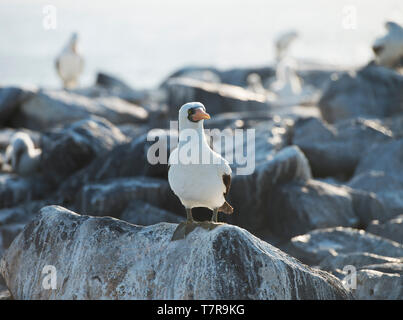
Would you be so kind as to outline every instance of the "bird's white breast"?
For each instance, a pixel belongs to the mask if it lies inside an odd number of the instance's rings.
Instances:
[[[168,180],[171,187],[174,192],[179,198],[184,206],[188,208],[199,207],[206,207],[212,209],[220,207],[225,202],[224,195],[223,195],[226,189],[220,171],[220,165],[210,164],[179,164],[171,164],[168,175]]]

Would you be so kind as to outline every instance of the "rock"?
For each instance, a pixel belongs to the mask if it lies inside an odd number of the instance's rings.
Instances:
[[[264,111],[269,109],[265,96],[261,94],[254,93],[243,88],[226,84],[220,84],[205,82],[187,78],[176,78],[170,80],[167,85],[169,113],[169,117],[176,120],[178,116],[178,111],[181,106],[190,101],[199,101],[205,105],[209,114],[214,115],[225,112],[256,111]]]
[[[338,254],[342,253],[363,252],[367,252],[390,257],[403,257],[403,245],[357,229],[340,227],[328,228],[315,230],[303,235],[297,236],[291,239],[290,252],[295,257],[308,264],[313,264],[317,265],[326,258],[335,252]]]
[[[27,178],[16,176],[18,175],[3,173],[5,174],[0,174],[0,209],[14,206],[20,203],[39,199],[43,197],[49,190],[47,185],[42,178],[38,177],[33,177]]]
[[[321,261],[319,267],[323,270],[332,272],[336,270],[342,270],[346,266],[353,266],[357,269],[361,269],[365,266],[378,264],[389,263],[399,263],[401,260],[397,258],[388,257],[366,252],[353,252],[349,253],[342,253],[338,254],[334,253],[335,255],[331,254]]]
[[[171,190],[166,180],[146,177],[135,177],[131,178],[118,178],[91,184],[84,185],[76,197],[76,206],[82,213],[100,216],[106,215],[115,217],[119,217],[132,200],[142,200],[153,205],[161,208],[170,209],[176,212],[184,212],[184,209],[176,197]]]
[[[374,144],[387,142],[392,140],[392,133],[386,128],[371,120],[359,119],[355,119],[339,122],[333,126],[325,123],[317,118],[308,118],[295,121],[292,143],[299,146],[308,159],[314,175],[318,177],[337,176],[344,178],[351,176],[364,153]]]
[[[41,164],[44,177],[55,184],[59,183],[75,172],[85,167],[95,158],[103,156],[117,146],[126,143],[126,138],[121,131],[108,121],[101,118],[92,118],[78,121],[61,130],[58,130],[47,134],[42,137],[42,155]]]
[[[400,259],[399,263],[395,261],[369,265],[364,266],[363,269],[373,270],[385,273],[400,274],[398,275],[403,276],[403,259]]]
[[[37,213],[43,207],[47,205],[57,203],[57,199],[46,199],[44,200],[30,201],[26,203],[14,207],[8,208],[0,209],[0,227],[11,224],[24,223],[28,223]]]
[[[246,231],[234,226],[224,225],[209,232],[199,227],[184,240],[170,241],[176,225],[163,223],[146,227],[135,226],[112,218],[101,218],[78,215],[61,207],[51,206],[42,209],[40,214],[14,241],[3,257],[0,263],[0,270],[14,299],[215,299],[347,299],[352,297],[336,278],[325,272],[309,268],[270,245],[253,236]],[[45,265],[52,265],[57,269],[56,290],[44,290],[42,286],[44,276],[42,272]]]
[[[341,74],[339,78],[331,82],[323,94],[319,102],[319,106],[323,117],[328,122],[333,123],[342,119],[357,117],[377,118],[390,117],[403,111],[403,76],[392,70],[382,67],[374,65],[369,65],[355,72],[348,72]]]
[[[375,220],[367,227],[366,231],[397,242],[403,244],[403,215],[399,216],[384,223],[379,223],[379,220]]]
[[[390,219],[403,212],[403,183],[398,179],[396,174],[379,171],[368,171],[355,175],[348,184],[351,187],[360,190],[365,190],[376,194],[376,197],[381,201],[383,206],[387,209],[388,214],[372,215],[372,220],[376,219],[382,221]]]
[[[22,103],[34,95],[35,90],[26,88],[12,87],[0,87],[0,126],[6,124],[18,110],[18,109]]]
[[[8,248],[16,236],[24,229],[25,225],[25,223],[16,223],[12,224],[9,224],[4,226],[0,226],[0,256],[3,254],[4,250]]]
[[[392,274],[384,273],[372,270],[366,270],[365,269],[357,271],[357,289],[353,291],[355,295],[358,299],[371,300],[388,300],[403,299],[403,289],[402,278],[397,274]]]
[[[141,225],[149,225],[156,224],[161,222],[176,223],[180,223],[184,219],[177,215],[166,210],[162,209],[140,200],[132,200],[128,205],[119,218],[130,223]]]
[[[266,161],[257,165],[253,173],[249,175],[237,175],[233,176],[231,187],[227,200],[235,209],[235,213],[227,218],[232,223],[243,227],[254,232],[262,228],[267,228],[268,212],[271,205],[269,200],[269,196],[278,185],[292,181],[306,181],[312,177],[308,162],[299,148],[295,146],[289,146],[276,153],[268,155]]]
[[[355,171],[355,175],[361,174],[365,172],[374,171],[383,172],[388,175],[393,176],[401,183],[403,183],[403,139],[397,139],[399,140],[392,141],[382,144],[374,146],[365,153],[358,165]]]
[[[268,217],[267,224],[272,232],[278,236],[289,239],[294,236],[303,234],[314,229],[341,226],[349,227],[358,225],[359,220],[354,211],[353,200],[347,188],[332,185],[322,182],[314,180],[308,180],[303,182],[298,181],[276,186],[271,193],[267,194],[269,206],[266,210]]]
[[[97,158],[88,166],[83,170],[73,175],[62,184],[61,189],[61,193],[65,199],[73,197],[77,189],[90,182],[94,182],[109,179],[122,177],[145,176],[166,178],[168,168],[167,164],[169,155],[172,148],[176,147],[178,138],[177,133],[171,132],[167,130],[157,130],[147,133],[128,143],[118,146],[105,155]],[[167,151],[165,156],[161,154],[161,160],[165,160],[164,164],[157,163],[153,164],[148,161],[147,157],[150,146],[157,142],[162,151]]]
[[[142,102],[147,99],[147,95],[145,91],[135,90],[127,84],[121,80],[113,76],[100,72],[98,72],[96,80],[96,85],[107,89],[110,94],[118,97],[121,99],[134,103],[138,103]]]
[[[57,126],[63,125],[87,118],[92,115],[96,115],[107,119],[114,124],[133,123],[140,123],[146,121],[148,116],[146,110],[139,106],[130,103],[116,97],[100,97],[91,99],[87,97],[62,90],[63,91],[40,90],[36,95],[26,101],[21,105],[19,114],[15,117],[14,126],[18,126],[40,131],[48,129]]]

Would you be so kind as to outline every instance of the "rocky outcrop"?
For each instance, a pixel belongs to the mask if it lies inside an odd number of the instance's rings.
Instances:
[[[397,242],[403,244],[403,214],[399,216],[384,223],[380,223],[378,220],[374,220],[368,227],[366,231]]]
[[[363,154],[367,151],[374,145],[380,143],[385,143],[392,140],[393,133],[385,127],[375,121],[362,119],[345,120],[333,125],[326,124],[317,118],[300,119],[295,123],[294,128],[292,143],[299,146],[308,159],[314,176],[338,176],[345,179],[352,175]]]
[[[42,209],[40,214],[14,241],[1,260],[0,271],[14,298],[19,299],[235,299],[346,299],[351,297],[336,278],[325,272],[309,268],[270,245],[260,240],[238,227],[227,225],[220,226],[211,231],[198,228],[188,235],[186,239],[172,242],[171,238],[176,225],[164,223],[146,227],[135,226],[112,218],[100,218],[78,215],[58,206],[50,206]],[[48,290],[43,287],[47,270],[43,271],[45,266],[53,266],[57,273],[55,290]]]
[[[340,227],[328,228],[315,230],[303,235],[297,236],[291,239],[290,253],[304,262],[310,264],[318,264],[326,258],[335,253],[369,252],[379,255],[398,258],[403,256],[403,245],[357,229]]]
[[[42,155],[41,164],[43,173],[46,179],[54,183],[58,183],[89,164],[94,158],[104,156],[107,152],[112,150],[113,148],[126,142],[126,138],[121,131],[108,121],[102,118],[93,117],[95,118],[78,121],[61,130],[54,131],[47,134],[42,137]]]
[[[403,299],[403,284],[402,279],[399,274],[395,274],[383,273],[378,271],[372,270],[362,269],[357,272],[357,288],[353,291],[355,295],[358,299],[369,300],[383,300],[388,299],[390,300]]]
[[[166,88],[168,97],[167,100],[170,118],[177,119],[178,112],[178,108],[189,101],[198,101],[206,105],[210,115],[215,115],[219,113],[228,112],[251,111],[268,110],[269,106],[264,95],[258,94],[247,90],[241,87],[225,84],[210,83],[188,78],[174,78],[167,83]]]
[[[39,90],[37,94],[32,97],[21,104],[19,112],[13,119],[13,125],[35,130],[46,130],[52,127],[58,126],[74,122],[93,115],[99,116],[107,119],[114,124],[131,123],[140,123],[146,121],[148,115],[145,109],[116,97],[99,97],[91,99],[85,96],[66,91]]]
[[[373,65],[369,65],[359,70],[347,72],[340,75],[337,80],[332,81],[324,92],[319,102],[319,106],[323,117],[328,122],[333,123],[342,119],[359,117],[376,118],[388,117],[403,112],[403,76],[396,72],[383,67]]]
[[[330,227],[343,226],[349,227],[358,225],[359,219],[354,210],[353,199],[348,189],[340,186],[336,186],[310,179],[304,182],[293,182],[277,186],[267,196],[269,199],[269,205],[266,211],[268,218],[267,224],[272,232],[280,237],[288,238],[305,233],[314,229]]]
[[[41,177],[34,177],[28,178],[20,177],[14,174],[0,173],[0,209],[14,206],[21,203],[39,199],[45,196],[49,191],[49,187]]]
[[[120,219],[133,224],[144,225],[151,225],[156,224],[162,222],[175,223],[179,223],[185,219],[184,217],[181,217],[173,213],[161,208],[159,208],[144,201],[140,200],[132,200],[127,206],[121,215]]]
[[[131,178],[120,178],[84,185],[76,196],[76,203],[75,207],[81,212],[87,214],[101,216],[106,215],[116,217],[120,217],[123,211],[132,200],[142,200],[155,206],[180,212],[185,211],[177,198],[171,190],[166,180],[146,177],[135,177]]]
[[[231,186],[231,190],[228,196],[228,200],[235,209],[236,207],[236,212],[228,218],[230,222],[254,231],[267,226],[268,216],[268,212],[271,205],[269,200],[269,196],[277,185],[293,181],[306,181],[312,177],[309,165],[307,160],[299,148],[295,146],[289,146],[276,153],[268,160],[257,165],[253,173],[249,175],[238,175],[233,178]]]

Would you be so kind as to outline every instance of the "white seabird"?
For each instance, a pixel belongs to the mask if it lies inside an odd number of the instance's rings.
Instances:
[[[78,37],[77,33],[73,33],[67,45],[56,59],[56,69],[58,74],[63,82],[63,87],[66,88],[71,89],[77,86],[79,77],[83,70],[84,64],[84,60],[78,50]]]
[[[12,136],[10,145],[6,148],[6,157],[11,163],[12,168],[14,172],[18,174],[23,176],[27,176],[31,175],[39,170],[40,161],[42,150],[38,148],[35,148],[34,144],[30,136],[24,132],[18,132]]]
[[[217,222],[219,211],[229,214],[233,213],[233,209],[226,201],[225,196],[229,191],[231,180],[231,169],[227,161],[217,153],[213,151],[210,147],[204,132],[203,123],[205,119],[211,119],[202,103],[196,102],[191,102],[182,106],[179,111],[179,142],[177,148],[172,151],[169,158],[169,163],[168,179],[170,187],[186,209],[187,215],[186,225],[194,222],[192,215],[192,208],[197,207],[206,207],[213,211],[212,223]],[[186,158],[190,148],[192,158]],[[185,140],[189,134],[190,139]]]
[[[403,58],[403,28],[395,22],[388,22],[384,25],[388,32],[385,35],[376,39],[372,47],[375,55],[375,62],[379,65],[392,68],[396,66],[400,61],[401,58]]]

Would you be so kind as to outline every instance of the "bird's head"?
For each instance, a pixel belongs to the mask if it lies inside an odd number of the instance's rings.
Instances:
[[[210,119],[210,114],[206,113],[206,109],[202,103],[198,102],[192,102],[184,104],[180,109],[179,112],[179,128],[195,128],[202,126],[204,119]]]

